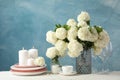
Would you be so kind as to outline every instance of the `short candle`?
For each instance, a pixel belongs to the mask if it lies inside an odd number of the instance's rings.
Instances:
[[[38,57],[38,50],[33,47],[31,50],[30,48],[28,52],[29,54],[29,58],[33,58],[34,59]]]

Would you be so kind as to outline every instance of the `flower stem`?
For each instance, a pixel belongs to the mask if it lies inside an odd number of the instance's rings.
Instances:
[[[56,57],[52,59],[52,63],[55,64],[59,64],[59,59],[58,61],[59,56],[56,56]]]

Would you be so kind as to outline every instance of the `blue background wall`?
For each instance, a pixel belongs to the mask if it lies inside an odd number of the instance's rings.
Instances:
[[[110,34],[112,45],[113,43],[113,52],[112,57],[110,57],[109,61],[111,65],[110,70],[120,70],[120,36],[120,7],[120,0],[0,0],[0,71],[3,70],[9,70],[9,67],[14,64],[18,62],[18,51],[23,47],[27,48],[25,49],[29,49],[34,45],[39,51],[39,55],[44,57],[48,66],[48,69],[50,69],[50,59],[49,59],[45,56],[46,50],[46,49],[52,45],[47,42],[46,41],[46,32],[53,29],[55,24],[65,24],[68,19],[72,18],[76,19],[77,15],[82,11],[88,11],[91,16],[91,25],[95,24],[103,26],[108,32]],[[75,61],[75,59],[70,59],[66,60],[64,59],[61,61],[66,61],[68,64]],[[92,62],[95,64],[99,64],[101,62],[97,61]]]

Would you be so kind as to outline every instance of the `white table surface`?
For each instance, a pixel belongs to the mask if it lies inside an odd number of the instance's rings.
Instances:
[[[83,75],[79,74],[72,76],[65,76],[58,74],[50,74],[46,73],[34,76],[17,76],[10,73],[12,72],[6,71],[0,71],[0,80],[120,80],[120,71],[116,71],[105,74],[87,74]]]

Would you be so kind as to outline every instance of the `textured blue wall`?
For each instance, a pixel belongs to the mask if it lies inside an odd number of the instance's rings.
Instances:
[[[9,70],[9,67],[13,64],[17,63],[18,61],[18,50],[20,50],[23,46],[27,49],[29,49],[34,45],[39,51],[39,55],[45,57],[46,63],[48,64],[48,68],[50,68],[50,60],[45,56],[46,50],[47,48],[51,46],[50,44],[46,42],[46,32],[53,29],[55,24],[59,23],[61,24],[65,24],[68,19],[72,18],[76,19],[77,15],[82,11],[87,11],[90,13],[91,17],[91,24],[95,24],[103,26],[108,32],[109,33],[111,38],[111,42],[113,43],[113,52],[112,56],[109,60],[109,61],[111,65],[110,69],[113,70],[120,70],[120,63],[119,65],[120,59],[120,32],[120,5],[120,0],[0,0],[0,70]],[[67,62],[64,58],[63,61],[65,61],[69,64],[71,63],[69,60],[73,61],[74,63],[75,59],[68,59]],[[99,63],[99,61],[94,61],[95,64]]]

